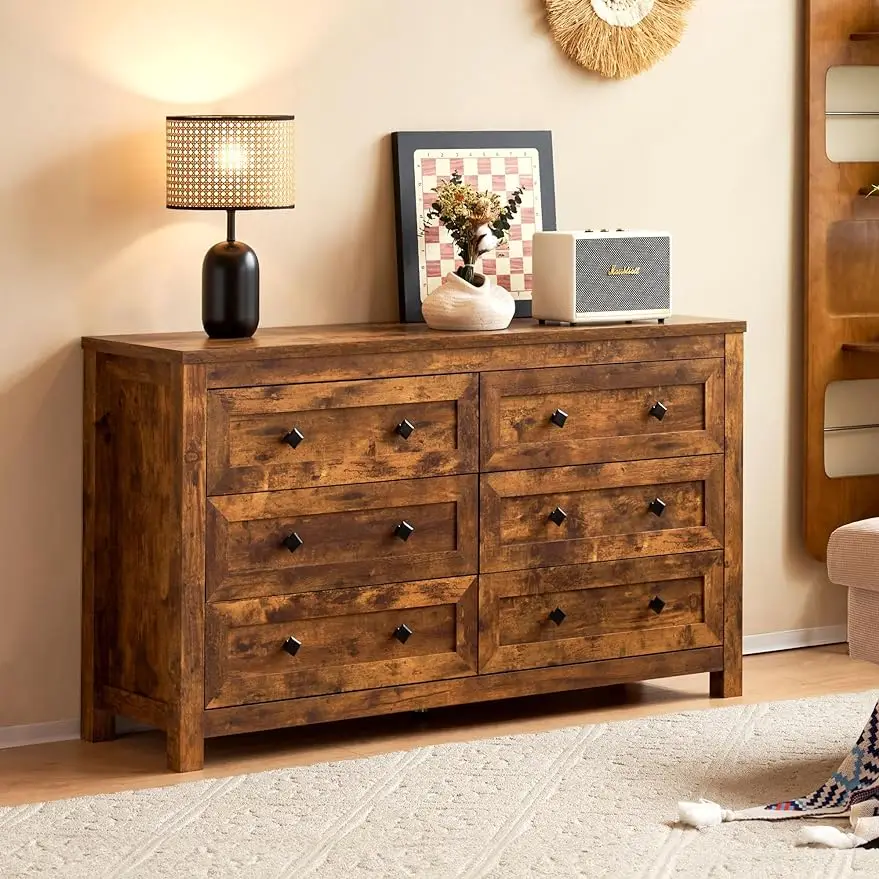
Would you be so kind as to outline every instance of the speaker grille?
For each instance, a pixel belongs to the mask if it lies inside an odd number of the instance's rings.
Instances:
[[[576,313],[664,310],[670,309],[670,239],[666,237],[639,237],[641,238],[578,239],[576,249]],[[629,274],[615,275],[610,274],[615,265],[618,269],[641,268],[638,275]]]

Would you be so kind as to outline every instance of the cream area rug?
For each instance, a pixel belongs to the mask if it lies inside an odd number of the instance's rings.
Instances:
[[[196,877],[371,879],[567,877],[703,877],[757,879],[831,879],[879,877],[879,850],[836,850],[796,847],[801,822],[742,822],[698,831],[675,824],[678,800],[706,798],[740,809],[813,791],[836,768],[858,736],[878,696],[872,693],[724,708],[428,748],[371,758],[178,785],[165,788],[0,809],[0,877],[17,877],[169,877],[189,879]]]

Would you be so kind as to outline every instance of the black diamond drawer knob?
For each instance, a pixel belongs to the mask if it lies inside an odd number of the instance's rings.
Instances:
[[[564,612],[559,606],[549,614],[549,619],[557,625],[555,626],[560,626],[566,618],[567,615]]]
[[[415,531],[415,527],[408,522],[404,520],[397,525],[394,532],[394,536],[395,536],[404,542],[408,541],[408,540]]]
[[[393,633],[393,637],[397,639],[400,643],[405,644],[413,634],[413,632],[406,624],[401,624]]]
[[[291,636],[286,639],[281,648],[291,656],[296,656],[302,645],[300,641],[294,637]]]
[[[649,603],[649,607],[655,614],[660,615],[663,611],[666,606],[666,602],[664,602],[659,596],[655,596]]]
[[[658,517],[662,517],[668,505],[661,499],[657,497],[649,505],[649,511]]]
[[[556,409],[550,417],[551,423],[560,428],[564,428],[569,416],[564,410]]]
[[[405,419],[395,428],[395,432],[405,440],[408,440],[414,432],[416,428],[411,422]]]
[[[649,411],[649,415],[661,422],[668,412],[668,407],[657,400]]]
[[[565,522],[569,515],[564,510],[557,506],[549,515],[549,519],[559,527]]]
[[[305,438],[304,434],[297,428],[294,428],[283,437],[283,441],[295,449],[300,445]]]
[[[296,552],[304,543],[301,537],[295,532],[293,532],[283,540],[283,546],[287,548],[292,553]]]

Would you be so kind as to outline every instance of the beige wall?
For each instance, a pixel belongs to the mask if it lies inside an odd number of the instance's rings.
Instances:
[[[687,39],[670,59],[640,79],[623,83],[599,81],[565,61],[543,30],[540,0],[255,0],[243,4],[214,0],[0,0],[0,71],[4,108],[0,141],[0,239],[2,243],[0,499],[0,726],[70,718],[78,713],[80,366],[78,339],[82,334],[199,329],[199,270],[204,250],[222,237],[221,217],[172,213],[163,208],[163,116],[169,112],[295,112],[299,120],[299,208],[242,217],[238,233],[258,250],[263,268],[263,325],[395,319],[396,300],[391,173],[387,133],[398,129],[551,128],[555,134],[559,227],[638,226],[673,229],[677,239],[676,294],[679,311],[747,318],[746,629],[752,633],[836,624],[843,620],[844,598],[800,548],[799,286],[800,208],[797,142],[799,3],[794,0],[700,0]]]

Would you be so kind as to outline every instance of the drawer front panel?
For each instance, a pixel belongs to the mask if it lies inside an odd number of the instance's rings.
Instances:
[[[486,575],[480,579],[480,672],[496,672],[715,646],[722,643],[723,597],[723,553],[710,552]]]
[[[720,358],[690,361],[575,367],[495,373],[482,376],[482,469],[505,470],[720,453],[724,450],[723,362]],[[565,417],[553,416],[560,411]]]
[[[477,570],[477,479],[476,475],[241,495],[233,495],[209,498],[207,506],[207,597],[212,600],[245,598],[402,581],[414,576],[429,578],[475,574]]]
[[[717,455],[689,458],[561,468],[486,475],[482,477],[482,507],[481,570],[487,572],[575,564],[614,559],[720,549],[723,544],[723,458]]]
[[[208,406],[208,494],[223,494],[388,480],[429,475],[436,476],[476,472],[478,461],[477,376],[464,375],[263,387],[210,391]]]
[[[208,604],[206,620],[206,708],[213,708],[467,676],[477,673],[477,579],[469,577],[244,600]]]

